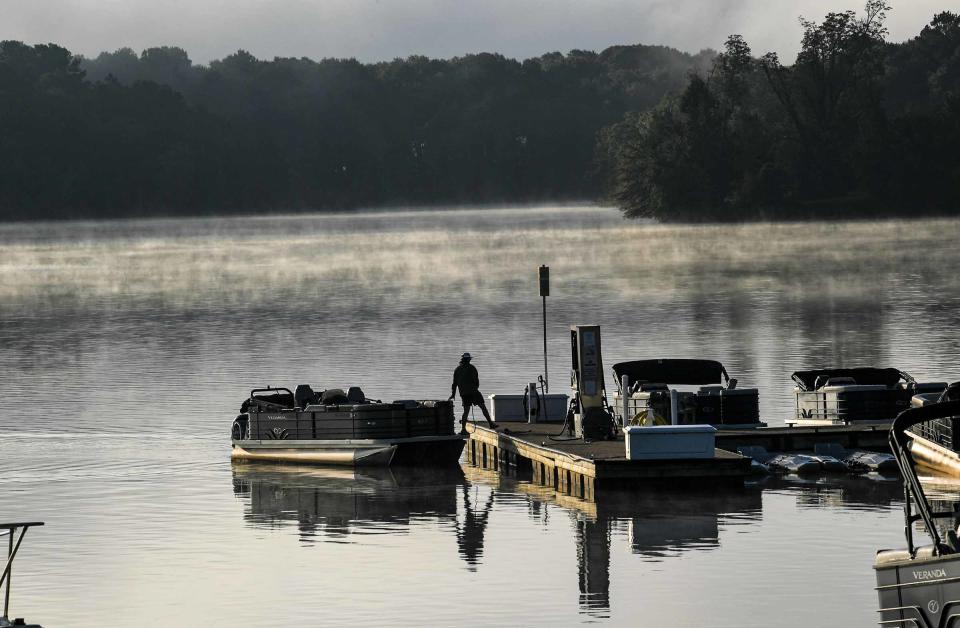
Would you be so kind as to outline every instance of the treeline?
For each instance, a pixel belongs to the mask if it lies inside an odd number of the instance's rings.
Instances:
[[[881,0],[869,0],[862,16],[853,12],[831,13],[821,22],[803,21],[802,48],[793,66],[784,66],[774,53],[756,57],[741,36],[731,36],[708,74],[691,76],[686,86],[649,111],[628,113],[622,121],[603,130],[598,146],[598,162],[605,178],[606,195],[629,215],[674,220],[733,220],[753,218],[797,218],[834,215],[871,217],[885,214],[960,213],[960,15],[940,12],[915,38],[900,44],[886,43],[885,16],[890,7]]]
[[[599,53],[576,51],[520,61],[489,53],[444,60],[416,57],[369,65],[348,59],[257,59],[243,50],[206,66],[193,64],[183,49],[154,47],[138,55],[126,48],[85,60],[56,45],[30,45],[6,40],[0,49],[0,219],[330,209],[377,205],[506,202],[597,198],[601,181],[592,167],[598,131],[622,119],[626,112],[652,108],[667,94],[684,88],[690,75],[709,71],[715,52],[692,55],[657,46],[617,46]]]

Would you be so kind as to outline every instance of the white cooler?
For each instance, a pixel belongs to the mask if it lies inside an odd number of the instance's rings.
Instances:
[[[635,426],[624,427],[626,456],[630,460],[691,459],[713,458],[715,454],[715,428],[709,425],[668,425],[647,427]]]

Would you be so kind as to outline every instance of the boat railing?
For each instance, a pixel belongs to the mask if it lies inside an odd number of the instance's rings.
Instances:
[[[935,524],[935,519],[942,518],[952,519],[955,526],[960,519],[960,509],[955,505],[951,510],[935,511],[931,508],[922,487],[915,469],[916,465],[910,449],[911,434],[907,431],[916,425],[935,420],[960,416],[960,401],[946,401],[903,411],[894,420],[889,436],[890,446],[904,479],[904,496],[905,534],[910,555],[915,558],[916,552],[913,536],[913,523],[922,520],[933,543],[933,555],[951,554],[960,551],[960,547],[955,528],[947,531],[947,541],[944,542]],[[917,512],[912,512],[915,505]]]
[[[864,399],[850,399],[818,389],[811,391],[805,391],[799,390],[795,392],[795,403],[796,411],[795,418],[802,419],[843,420],[862,420],[861,417],[853,416],[854,412],[864,405]],[[896,393],[896,389],[878,389],[878,392],[887,393],[887,396],[867,403],[867,408],[873,408],[872,414],[876,414],[876,421],[889,421],[896,405],[905,406],[908,402],[890,396]]]
[[[12,577],[12,568],[13,562],[19,550],[26,532],[30,527],[43,526],[45,522],[16,522],[14,523],[0,523],[0,536],[8,535],[8,553],[6,562],[0,580],[0,588],[5,586],[4,597],[4,606],[2,620],[9,624],[9,612],[10,588]],[[19,529],[19,536],[16,535]]]

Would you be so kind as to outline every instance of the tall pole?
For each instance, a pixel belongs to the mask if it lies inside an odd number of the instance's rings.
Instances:
[[[542,299],[543,337],[544,369],[544,380],[546,392],[549,393],[548,365],[547,350],[546,316],[546,295]]]
[[[12,558],[14,551],[13,543],[16,530],[16,526],[9,529],[8,556],[6,578],[6,588],[4,598],[3,620],[8,618],[9,607],[10,591],[12,576]],[[24,533],[26,529],[24,528]]]
[[[546,297],[549,296],[549,267],[542,264],[539,268],[539,282],[540,294],[542,298],[543,345],[544,363],[544,384],[545,392],[549,392],[548,364],[547,347],[546,303]]]

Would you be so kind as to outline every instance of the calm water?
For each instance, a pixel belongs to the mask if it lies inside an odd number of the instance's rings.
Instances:
[[[742,385],[760,387],[762,418],[775,425],[791,414],[791,371],[818,365],[894,365],[921,379],[960,380],[959,221],[713,226],[669,226],[623,222],[615,212],[590,207],[516,210],[380,213],[334,216],[0,225],[0,372],[8,409],[0,419],[0,520],[41,519],[48,525],[28,534],[14,579],[13,612],[51,626],[552,625],[868,626],[875,622],[872,559],[875,549],[902,544],[898,483],[877,478],[770,481],[732,493],[677,496],[626,495],[593,505],[469,466],[446,474],[231,467],[228,429],[242,399],[253,386],[310,383],[315,389],[357,385],[376,398],[446,397],[459,352],[474,353],[484,393],[517,393],[542,370],[536,266],[549,263],[553,280],[549,309],[551,390],[563,390],[568,379],[567,328],[570,323],[601,323],[606,362],[657,356],[719,358]]]

